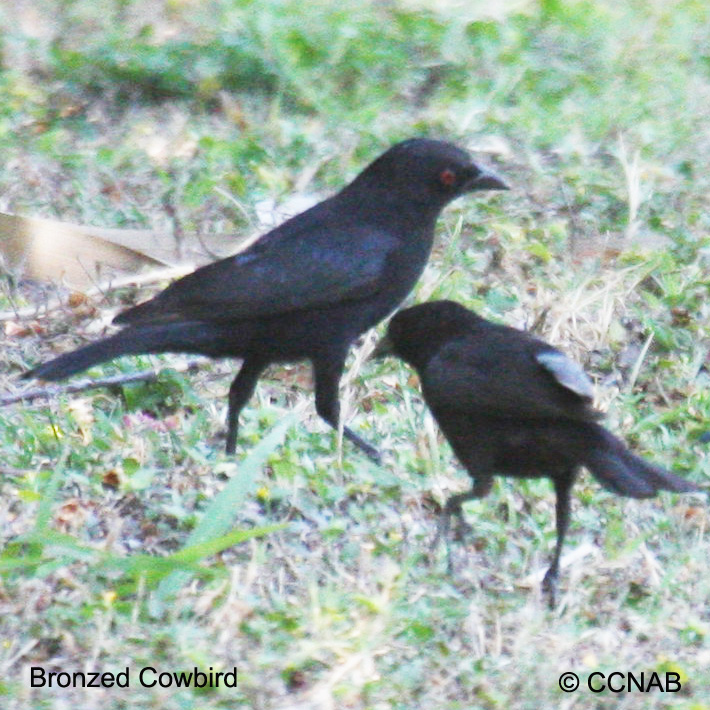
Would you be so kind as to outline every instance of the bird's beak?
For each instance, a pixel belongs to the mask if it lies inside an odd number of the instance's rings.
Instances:
[[[386,356],[394,353],[393,341],[386,335],[381,338],[368,358],[370,360],[380,359]]]
[[[472,178],[466,184],[467,191],[482,190],[506,190],[510,189],[507,183],[500,177],[490,170],[482,169]]]

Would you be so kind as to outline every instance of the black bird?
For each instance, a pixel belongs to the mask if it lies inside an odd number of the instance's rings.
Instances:
[[[102,362],[127,354],[179,352],[243,359],[243,363],[229,390],[226,453],[235,453],[239,414],[252,394],[260,376],[270,363],[310,359],[314,372],[317,413],[336,430],[339,424],[338,386],[349,347],[357,337],[389,314],[408,294],[423,271],[431,251],[436,219],[448,202],[470,191],[508,189],[503,180],[473,163],[468,153],[447,142],[416,138],[396,144],[367,167],[340,192],[273,229],[242,252],[203,267],[177,281],[150,300],[120,313],[113,322],[126,327],[112,336],[60,356],[24,374],[23,378],[62,379]],[[376,461],[380,453],[346,426],[342,433]]]
[[[489,494],[494,474],[526,478],[550,477],[555,487],[557,539],[552,562],[543,581],[543,589],[549,596],[550,606],[554,606],[560,556],[570,514],[570,492],[581,465],[586,467],[604,487],[617,495],[638,498],[654,497],[660,490],[691,492],[703,489],[632,454],[623,443],[595,421],[603,415],[592,407],[593,386],[579,365],[552,346],[520,330],[492,323],[452,301],[433,301],[400,311],[390,320],[386,337],[379,343],[374,355],[395,354],[418,371],[424,398],[455,453],[474,481],[471,491],[452,496],[445,504],[440,532],[446,533],[452,514],[463,524],[462,503]]]

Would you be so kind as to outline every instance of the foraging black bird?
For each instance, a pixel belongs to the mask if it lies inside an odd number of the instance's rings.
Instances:
[[[22,375],[27,378],[63,379],[97,364],[127,354],[179,352],[244,359],[229,391],[226,453],[235,452],[239,414],[252,394],[260,376],[270,363],[310,359],[314,372],[317,413],[336,430],[339,423],[338,386],[349,347],[357,337],[389,314],[408,294],[423,271],[431,250],[437,216],[450,201],[470,191],[508,189],[502,180],[474,163],[468,153],[447,142],[415,138],[396,144],[368,166],[340,192],[273,229],[242,252],[203,267],[178,280],[150,300],[120,313],[113,322],[126,327],[109,337],[60,356]],[[346,426],[343,434],[375,460],[379,459],[378,451]]]
[[[659,491],[690,492],[703,490],[698,486],[645,461],[629,451],[623,443],[595,421],[603,415],[592,407],[593,386],[579,365],[552,346],[520,330],[492,323],[452,301],[433,301],[400,311],[390,321],[386,337],[379,343],[374,355],[395,354],[418,371],[424,398],[455,453],[474,481],[471,491],[452,496],[445,504],[441,528],[446,531],[452,514],[463,520],[462,503],[489,494],[494,474],[526,478],[550,477],[555,487],[557,538],[553,559],[543,581],[543,588],[550,596],[550,606],[554,605],[561,550],[569,522],[571,489],[581,466],[585,466],[604,487],[618,495],[636,498],[654,497]]]

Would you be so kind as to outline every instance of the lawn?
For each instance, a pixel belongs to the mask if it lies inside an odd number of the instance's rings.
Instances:
[[[95,379],[161,368],[158,378],[10,402],[29,386],[17,379],[30,366],[100,336],[116,310],[153,294],[165,281],[73,292],[5,270],[0,283],[3,336],[0,355],[0,704],[7,708],[336,710],[604,708],[710,710],[710,537],[705,496],[665,494],[647,501],[617,499],[584,473],[576,486],[558,607],[550,612],[538,588],[555,544],[554,493],[548,481],[497,480],[491,495],[464,507],[474,533],[451,545],[453,573],[448,573],[445,549],[432,547],[442,502],[470,484],[422,402],[415,374],[397,360],[367,360],[382,325],[354,348],[342,386],[344,420],[386,454],[378,467],[328,429],[315,414],[309,368],[304,364],[270,369],[244,413],[237,457],[223,454],[226,393],[238,363],[172,356],[127,358],[90,370]],[[607,0],[469,2],[236,0],[26,0],[0,7],[0,212],[106,228],[153,229],[176,234],[235,234],[235,242],[262,230],[269,207],[329,196],[392,143],[416,135],[444,138],[465,147],[509,182],[511,191],[459,198],[440,217],[433,257],[409,302],[450,297],[494,320],[532,330],[581,362],[593,380],[608,426],[640,454],[704,486],[710,476],[708,339],[710,265],[710,5],[701,0],[614,3]],[[176,673],[228,674],[214,687],[177,687]],[[104,673],[105,688],[65,687],[72,673]],[[572,672],[581,679],[578,691],[562,692],[560,676]]]

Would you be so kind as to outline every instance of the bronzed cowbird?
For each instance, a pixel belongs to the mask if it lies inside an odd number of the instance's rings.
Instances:
[[[109,337],[60,356],[26,373],[25,377],[59,380],[105,361],[127,354],[181,352],[243,359],[241,367],[229,390],[226,452],[235,452],[239,416],[265,368],[271,363],[310,360],[314,371],[316,412],[335,429],[339,424],[338,386],[349,347],[357,337],[390,313],[408,294],[423,271],[431,250],[436,219],[445,205],[462,194],[477,190],[507,189],[502,179],[473,163],[468,153],[447,142],[416,138],[397,143],[368,166],[340,192],[268,232],[242,252],[203,267],[178,280],[150,300],[120,313],[113,322],[126,327]],[[379,452],[346,426],[343,434],[377,461]]]
[[[494,475],[528,478],[550,477],[556,492],[557,541],[553,559],[542,584],[554,606],[561,550],[569,522],[571,489],[581,466],[585,466],[604,487],[617,495],[639,498],[653,497],[661,490],[680,492],[701,491],[700,487],[638,457],[596,421],[603,415],[592,406],[593,386],[579,365],[550,345],[523,331],[492,323],[452,301],[433,301],[400,311],[390,321],[386,337],[377,345],[375,356],[393,353],[417,370],[425,400],[448,441],[474,481],[470,491],[450,497],[444,507],[441,529],[446,532],[452,514],[463,524],[462,502],[488,495]]]

